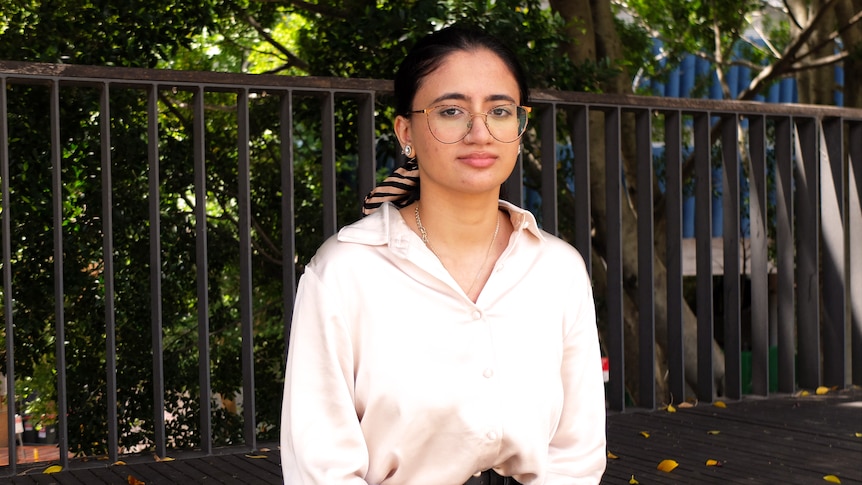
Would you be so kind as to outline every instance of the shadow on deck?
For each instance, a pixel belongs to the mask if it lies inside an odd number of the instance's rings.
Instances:
[[[610,458],[602,484],[640,484],[763,483],[829,483],[823,477],[833,475],[843,484],[862,483],[862,388],[817,395],[773,396],[767,399],[748,397],[721,408],[708,403],[678,410],[673,413],[664,411],[613,413],[608,416],[608,449],[616,458]],[[95,461],[73,461],[69,469],[48,475],[42,472],[52,463],[42,463],[37,467],[27,468],[5,483],[78,485],[107,484],[156,485],[202,483],[213,484],[281,484],[281,474],[277,445],[272,445],[253,452],[239,452],[235,449],[203,457],[189,452],[179,455],[172,461],[156,461],[145,455],[124,457],[125,466]],[[670,472],[659,471],[656,466],[664,459],[675,460],[679,466]],[[707,466],[707,460],[715,460],[720,466]]]

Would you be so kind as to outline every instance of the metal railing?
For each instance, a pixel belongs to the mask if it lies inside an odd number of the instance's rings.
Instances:
[[[607,394],[609,408],[623,410],[635,382],[638,407],[655,408],[662,395],[656,388],[656,355],[666,358],[668,392],[683,397],[691,385],[700,400],[742,397],[742,351],[751,346],[751,393],[768,395],[770,378],[777,378],[778,393],[825,385],[842,387],[862,381],[862,109],[536,91],[531,98],[534,113],[527,153],[504,188],[505,197],[534,210],[545,230],[566,236],[584,256],[595,277],[600,270],[607,289],[599,294],[604,348],[611,363]],[[86,88],[98,92],[98,110],[91,115],[93,122],[112,119],[112,92],[140,92],[145,110],[146,153],[141,153],[139,170],[148,179],[147,208],[150,311],[148,325],[152,343],[152,416],[135,416],[152,424],[151,450],[164,457],[172,439],[165,431],[166,360],[162,352],[165,332],[163,236],[162,161],[167,150],[159,124],[167,109],[163,96],[187,92],[192,134],[177,143],[189,148],[191,178],[189,231],[193,231],[199,396],[213,396],[210,264],[207,222],[215,217],[207,204],[215,190],[231,191],[239,267],[235,289],[241,344],[242,446],[256,449],[259,432],[255,379],[255,264],[260,248],[257,209],[252,210],[253,138],[266,129],[278,143],[279,224],[282,296],[281,344],[286,351],[298,262],[297,233],[296,165],[299,147],[309,144],[294,118],[302,99],[313,98],[319,110],[312,138],[319,140],[320,238],[333,234],[345,222],[337,197],[344,182],[344,158],[351,160],[355,194],[365,194],[373,187],[379,166],[393,157],[381,156],[380,114],[392,87],[389,81],[251,75],[0,62],[0,181],[2,185],[2,250],[6,396],[15,396],[16,292],[21,290],[11,270],[23,256],[15,250],[16,229],[29,214],[11,211],[18,189],[9,168],[28,161],[10,158],[10,96],[35,85],[44,95],[51,134],[30,152],[48,154],[50,170],[51,239],[50,273],[53,283],[58,431],[61,465],[68,465],[69,441],[66,360],[71,349],[65,334],[72,290],[64,287],[65,244],[78,221],[65,207],[69,194],[61,176],[74,141],[61,132],[64,90]],[[109,122],[99,122],[101,205],[95,219],[101,223],[102,260],[97,263],[104,306],[103,338],[106,382],[105,437],[108,459],[117,460],[120,448],[118,383],[115,215],[112,157],[118,148]],[[231,95],[236,131],[236,186],[210,187],[207,95]],[[686,305],[682,264],[682,213],[687,190],[692,190],[696,208],[696,335],[685,331]],[[712,270],[713,194],[720,185],[723,214],[723,294],[717,298]],[[201,398],[197,449],[213,453],[212,402]],[[750,268],[740,268],[740,213],[750,220]],[[637,342],[626,338],[627,298],[637,303]],[[9,473],[15,474],[14,399],[9,399]],[[250,104],[263,97],[278,100],[274,115],[259,119]],[[337,152],[344,118],[356,133],[347,153]],[[741,310],[747,291],[737,276],[750,273],[750,330]],[[632,254],[624,235],[629,226],[636,228],[638,250]],[[769,347],[777,347],[778,375],[769,375]],[[777,286],[770,300],[769,266],[775,268]],[[714,360],[716,336],[723,340],[723,359]],[[656,163],[654,145],[664,145],[663,163]],[[348,112],[338,102],[351,99]],[[631,220],[628,203],[639,216]],[[699,355],[695,366],[686,355]],[[718,321],[715,306],[724,308]]]

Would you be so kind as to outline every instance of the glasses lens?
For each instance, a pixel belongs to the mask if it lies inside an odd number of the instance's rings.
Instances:
[[[508,143],[516,141],[525,130],[527,122],[527,111],[522,107],[512,104],[496,106],[486,113],[472,113],[462,107],[455,105],[438,106],[426,112],[429,128],[435,138],[440,142],[449,144],[456,143],[465,137],[472,127],[475,117],[482,117],[491,135],[500,142]]]
[[[499,141],[508,143],[517,140],[523,132],[526,125],[526,111],[521,107],[514,105],[503,105],[493,108],[487,112],[486,123],[491,134],[495,138]]]

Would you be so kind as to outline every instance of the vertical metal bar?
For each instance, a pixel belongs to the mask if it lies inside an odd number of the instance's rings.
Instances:
[[[160,226],[160,183],[159,136],[158,85],[150,85],[147,92],[148,96],[147,112],[148,128],[149,213],[149,242],[150,278],[151,332],[153,359],[153,406],[154,450],[157,456],[166,457],[165,422],[164,418],[165,400],[163,330],[162,309],[162,283],[161,276],[162,270]]]
[[[544,230],[552,234],[559,235],[557,207],[557,170],[556,127],[556,108],[555,104],[550,104],[541,111],[541,127],[540,134],[541,138],[542,182],[541,190],[542,196],[542,219],[541,223]]]
[[[778,286],[777,290],[778,354],[778,392],[789,393],[795,391],[796,383],[795,357],[796,353],[796,328],[794,266],[795,250],[793,226],[794,213],[792,171],[793,173],[791,118],[782,117],[775,120],[776,192],[776,222],[777,272]]]
[[[16,399],[7,397],[15,395],[15,362],[14,353],[15,345],[14,332],[13,285],[11,267],[11,223],[10,200],[9,171],[9,148],[7,82],[5,77],[0,77],[0,197],[2,197],[2,207],[0,215],[2,246],[3,300],[5,331],[6,392],[8,409],[7,423],[9,450],[9,471],[13,476],[17,471],[17,442],[15,438]]]
[[[573,131],[571,135],[572,147],[574,154],[575,200],[575,221],[576,225],[575,238],[575,246],[581,253],[586,263],[588,272],[592,275],[591,254],[592,239],[590,173],[590,148],[589,111],[586,106],[577,106],[572,109],[571,114],[573,118]]]
[[[68,405],[65,350],[64,275],[63,269],[64,263],[63,235],[62,231],[63,223],[62,160],[60,122],[60,89],[59,80],[54,80],[51,84],[51,105],[50,109],[51,125],[52,194],[53,226],[54,258],[54,285],[55,331],[57,376],[58,416],[58,437],[60,452],[60,465],[66,468],[68,464],[68,426],[67,413]]]
[[[710,117],[708,113],[699,113],[694,116],[693,124],[695,167],[695,203],[696,285],[696,311],[698,328],[714,329],[714,307],[712,254],[712,232],[713,174],[711,155]],[[735,398],[739,398],[738,378],[729,380],[728,385],[736,385],[736,392],[727,393],[725,388],[725,394]],[[712,375],[701,372],[703,368],[698,365],[698,382],[702,379],[713,380]],[[712,401],[713,395],[704,394],[698,386],[698,399]],[[698,346],[698,358],[700,355],[700,346]],[[712,340],[710,339],[710,354]]]
[[[823,118],[820,123],[820,165],[821,189],[820,210],[822,242],[823,314],[823,385],[844,387],[849,381],[846,377],[846,366],[847,322],[845,292],[846,294],[845,273],[847,268],[845,262],[845,206],[843,154],[844,150],[843,123],[840,118]]]
[[[766,211],[767,211],[766,190],[766,125],[764,116],[749,116],[749,142],[751,183],[749,196],[750,204],[750,231],[751,265],[750,271],[751,285],[751,330],[752,352],[752,393],[766,396],[769,391],[769,325],[768,304],[769,300],[768,281],[768,267]]]
[[[651,109],[635,111],[637,171],[638,255],[638,310],[639,320],[638,325],[639,347],[639,405],[652,410],[655,406],[655,336],[654,265],[654,240],[652,154],[652,142]]]
[[[247,446],[256,449],[256,437],[254,367],[254,350],[251,249],[251,221],[249,125],[249,115],[248,88],[238,91],[237,98],[238,162],[238,191],[240,285],[239,290],[241,331],[242,337],[241,354],[243,381],[243,405],[244,439]]]
[[[666,354],[668,370],[668,384],[671,395],[681,401],[685,395],[685,356],[683,334],[683,314],[682,249],[682,123],[680,111],[669,111],[665,113],[666,201],[667,234],[666,239],[667,291]]]
[[[358,103],[358,148],[359,146],[357,174],[359,195],[363,197],[373,189],[376,182],[375,137],[375,125],[374,110],[375,98],[373,92],[360,97]]]
[[[100,100],[100,128],[102,199],[103,265],[106,345],[107,429],[108,456],[112,463],[117,461],[119,449],[118,441],[117,410],[117,358],[115,304],[115,275],[113,257],[113,217],[112,180],[110,90],[108,83],[103,83],[101,87]]]
[[[817,126],[813,119],[796,119],[797,165],[797,176],[795,180],[796,193],[797,273],[797,320],[799,385],[805,388],[816,388],[821,383],[820,340],[820,330],[819,246],[819,175],[817,153]]]
[[[321,108],[322,130],[322,187],[323,209],[323,235],[326,239],[337,232],[336,180],[336,175],[334,119],[334,93],[330,91],[324,95]]]
[[[208,455],[212,452],[212,419],[210,399],[211,388],[209,337],[208,271],[207,240],[207,214],[206,205],[207,201],[205,143],[204,86],[197,86],[194,93],[193,136],[195,203],[196,263],[197,271],[198,325],[199,382],[200,394],[200,430],[201,450]]]
[[[722,181],[723,233],[723,252],[724,270],[723,285],[724,307],[724,322],[725,372],[726,378],[731,379],[741,375],[741,318],[740,263],[740,170],[738,142],[738,117],[729,116],[723,119],[721,138],[723,175]],[[698,346],[699,366],[712,364],[711,344],[713,329],[698,325],[699,342]],[[708,361],[704,361],[705,354],[700,352],[709,348]],[[698,382],[699,387],[707,383]],[[710,339],[709,345],[705,340]]]
[[[616,108],[605,111],[606,188],[607,226],[607,292],[606,299],[608,311],[608,321],[607,340],[610,378],[608,385],[608,398],[611,409],[623,411],[625,404],[624,339],[623,306],[621,222],[621,179],[620,110]]]
[[[293,310],[297,286],[295,260],[296,254],[294,204],[294,182],[292,92],[287,92],[282,96],[280,106],[280,148],[281,182],[282,193],[281,200],[281,232],[283,269],[282,273],[283,291],[283,314],[285,358],[288,351]]]
[[[848,163],[849,167],[848,182],[848,231],[849,263],[848,272],[850,276],[849,284],[850,288],[849,298],[851,307],[851,371],[852,383],[856,385],[862,385],[862,251],[858,248],[862,248],[862,120],[848,121]]]
[[[523,142],[519,142],[521,150],[512,171],[509,176],[503,184],[501,188],[500,197],[518,206],[523,206],[525,198],[525,194],[523,180],[523,168],[524,146]]]
[[[508,201],[518,206],[523,206],[525,202],[524,175],[523,168],[523,161],[525,154],[525,146],[522,138],[518,141],[520,149],[517,159],[512,171],[503,184],[500,193],[500,198]],[[534,109],[534,113],[541,113],[540,103],[531,103]],[[528,129],[532,125],[528,122]]]

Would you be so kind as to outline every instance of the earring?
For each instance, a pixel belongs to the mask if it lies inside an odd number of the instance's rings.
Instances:
[[[410,145],[406,145],[403,149],[403,151],[404,155],[408,158],[412,158],[412,152],[413,150],[411,146]]]

